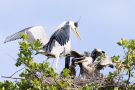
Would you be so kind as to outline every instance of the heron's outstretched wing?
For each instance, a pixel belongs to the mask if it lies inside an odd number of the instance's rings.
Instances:
[[[5,41],[3,42],[5,43],[16,40],[17,39],[21,39],[19,35],[19,34],[23,33],[27,33],[25,32],[31,28],[33,27],[29,27],[27,28],[26,28],[18,32],[6,37]]]
[[[54,33],[50,38],[49,42],[43,47],[47,52],[51,52],[52,49],[55,44],[56,40],[58,43],[59,44],[62,46],[63,46],[69,41],[70,33],[70,27],[67,25],[65,25],[65,26],[61,28],[54,32]]]
[[[112,59],[108,56],[103,57],[99,62],[101,63],[99,64],[105,66],[111,64],[112,64]]]
[[[19,39],[21,39],[19,35],[19,34],[23,33],[28,35],[29,37],[28,42],[32,42],[31,41],[39,39],[44,46],[46,42],[47,44],[48,39],[47,36],[44,31],[42,26],[32,26],[34,27],[29,27],[22,30],[14,34],[7,37],[6,38],[4,42],[5,43]]]
[[[71,50],[70,52],[70,56],[75,58],[79,58],[84,56],[82,55],[76,51]]]

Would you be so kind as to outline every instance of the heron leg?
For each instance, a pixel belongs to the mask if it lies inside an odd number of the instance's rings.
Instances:
[[[55,59],[54,58],[52,63],[51,66],[52,68],[55,60]]]
[[[47,57],[45,61],[42,62],[45,63],[48,61],[49,57]]]
[[[78,78],[80,79],[81,78],[81,74],[80,72]]]
[[[46,57],[48,58],[44,61],[47,62],[49,58],[50,57]]]
[[[57,67],[59,59],[59,56],[57,56],[56,59],[55,70],[57,73]]]
[[[65,68],[69,69],[70,61],[70,56],[68,55],[66,55],[65,60]]]

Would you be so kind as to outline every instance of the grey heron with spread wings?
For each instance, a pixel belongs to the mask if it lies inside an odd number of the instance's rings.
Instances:
[[[3,42],[5,43],[16,40],[17,39],[21,39],[19,35],[20,33],[24,33],[28,35],[29,37],[28,42],[30,42],[34,40],[39,39],[41,41],[43,48],[41,50],[37,51],[39,53],[49,57],[56,58],[56,62],[55,69],[57,69],[58,59],[59,61],[60,56],[65,56],[69,54],[70,54],[70,31],[72,30],[75,34],[77,37],[77,38],[81,39],[80,38],[78,31],[78,22],[68,21],[66,21],[62,23],[56,28],[56,30],[52,35],[49,40],[47,36],[48,35],[46,35],[42,26],[37,26],[29,27],[18,32],[10,36],[6,37],[5,41]]]

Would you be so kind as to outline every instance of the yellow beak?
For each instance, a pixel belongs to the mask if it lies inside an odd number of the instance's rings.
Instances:
[[[78,39],[81,39],[78,31],[76,27],[74,30],[73,30],[75,34]]]

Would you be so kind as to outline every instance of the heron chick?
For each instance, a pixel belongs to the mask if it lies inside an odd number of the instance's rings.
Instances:
[[[106,66],[111,65],[112,67],[112,61],[110,57],[106,56],[106,55],[101,58],[101,60],[97,61],[96,60],[97,58],[103,54],[105,54],[105,52],[98,49],[94,49],[91,54],[88,52],[84,52],[83,56],[82,54],[83,57],[76,58],[76,57],[72,59],[72,63],[73,63],[71,66],[76,64],[79,65],[80,69],[80,76],[86,79],[94,79],[100,77],[100,70],[101,70]],[[72,68],[71,70],[76,70]],[[74,75],[75,75],[75,73],[71,74]],[[78,54],[80,53],[75,52]]]

